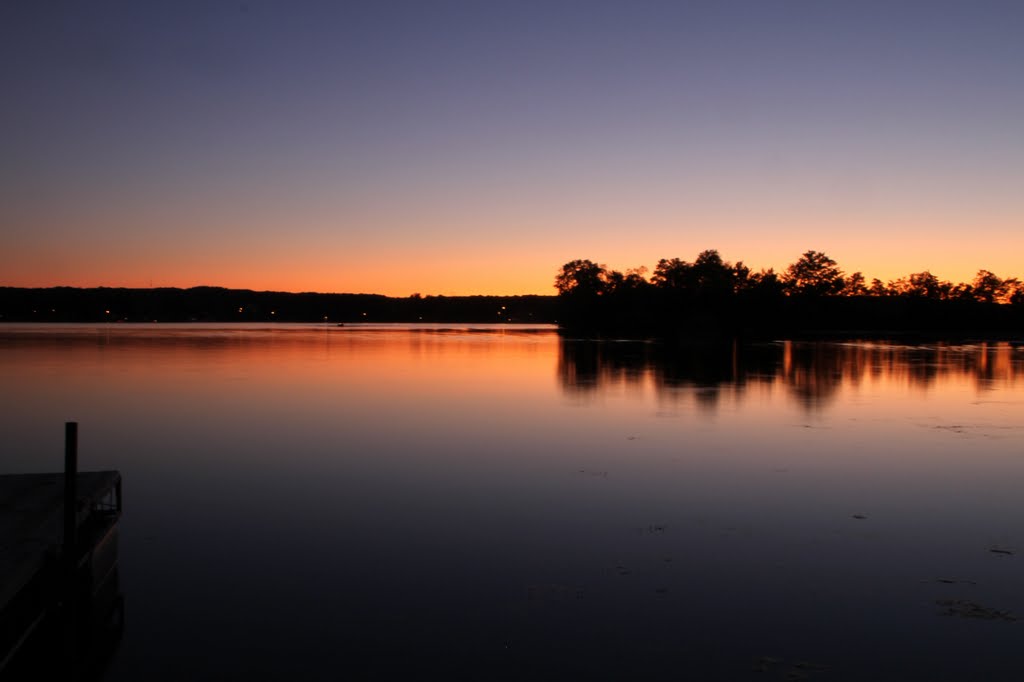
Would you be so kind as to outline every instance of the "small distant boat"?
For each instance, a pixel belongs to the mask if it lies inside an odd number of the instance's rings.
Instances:
[[[343,327],[346,325],[343,323],[339,323],[335,326],[339,327]]]

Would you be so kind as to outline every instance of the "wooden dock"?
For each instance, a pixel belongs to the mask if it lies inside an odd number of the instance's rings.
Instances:
[[[31,658],[37,654],[50,659],[45,665],[52,669],[54,657],[60,659],[59,668],[73,671],[92,656],[99,634],[119,633],[123,618],[123,605],[118,582],[118,521],[122,512],[121,477],[117,471],[74,472],[72,479],[60,474],[0,475],[0,677],[19,677],[38,665]],[[73,510],[65,509],[66,494],[74,498]],[[70,481],[70,490],[66,489],[65,480]]]

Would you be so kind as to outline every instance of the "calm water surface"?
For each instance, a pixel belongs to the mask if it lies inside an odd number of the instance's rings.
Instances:
[[[108,680],[332,679],[607,679],[1018,680],[1024,670],[1024,609],[1024,350],[1007,344],[927,345],[782,343],[681,349],[649,344],[562,340],[548,327],[80,326],[48,327],[0,327],[0,378],[6,398],[0,421],[4,473],[60,469],[64,420],[79,420],[83,469],[120,469],[125,480],[121,567],[127,627]]]

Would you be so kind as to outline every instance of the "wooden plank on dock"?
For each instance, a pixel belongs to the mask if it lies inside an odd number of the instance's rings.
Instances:
[[[0,475],[0,634],[0,670],[50,607],[63,597],[60,583],[54,568],[61,559],[64,539],[64,497],[65,477],[63,473],[44,474]],[[106,524],[115,523],[120,513],[121,476],[117,471],[79,472],[75,479],[77,505],[74,516],[76,528],[93,528],[98,517],[110,519]],[[80,540],[88,545],[96,540],[87,533]],[[80,546],[74,549],[77,555],[92,548]],[[70,566],[76,566],[80,556],[73,556]]]
[[[35,573],[41,563],[59,551],[63,537],[63,508],[64,476],[60,473],[46,474],[0,475],[0,609],[8,602]],[[104,503],[106,497],[119,488],[120,474],[116,471],[82,472],[77,475],[78,522],[86,517],[93,508]]]

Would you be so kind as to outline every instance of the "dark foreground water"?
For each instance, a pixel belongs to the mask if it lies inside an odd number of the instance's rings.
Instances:
[[[64,420],[79,420],[83,469],[119,468],[125,480],[120,566],[128,623],[109,680],[358,679],[1020,680],[1024,673],[1024,602],[1024,350],[1006,345],[775,344],[680,349],[648,344],[567,342],[547,328],[83,326],[52,328],[8,325],[0,328],[2,470],[6,473],[60,470]]]

